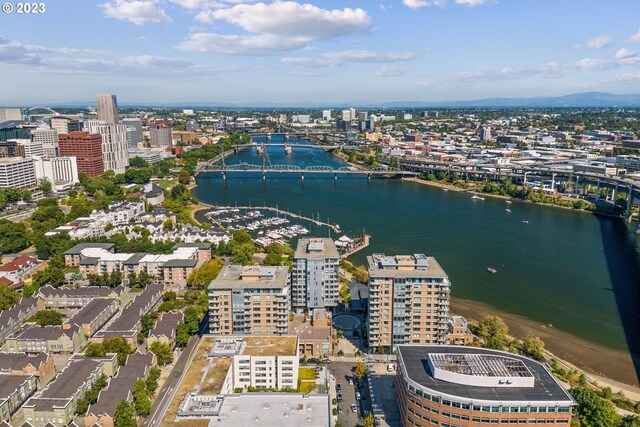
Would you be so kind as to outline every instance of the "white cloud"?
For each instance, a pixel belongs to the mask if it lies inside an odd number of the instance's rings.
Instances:
[[[128,21],[136,25],[142,26],[146,24],[168,24],[173,21],[162,8],[157,7],[157,0],[115,0],[112,2],[108,2],[101,5],[105,17]]]
[[[414,52],[380,52],[364,50],[354,50],[348,51],[326,52],[315,58],[310,58],[306,57],[302,58],[288,57],[283,58],[281,62],[291,65],[310,68],[332,67],[342,65],[348,63],[390,63],[409,60],[415,57]]]
[[[613,41],[612,37],[607,35],[603,35],[592,38],[588,40],[583,44],[574,46],[577,48],[590,48],[599,49],[604,48],[611,45]]]
[[[386,66],[381,68],[375,72],[375,76],[384,77],[392,77],[401,76],[405,74],[410,70],[409,68],[399,67],[392,67]]]
[[[407,7],[411,8],[412,9],[417,9],[422,7],[431,6],[441,6],[445,4],[446,0],[403,0],[403,4]]]
[[[617,59],[623,59],[635,57],[637,55],[632,51],[631,50],[624,48],[620,48],[616,53],[614,57]]]
[[[640,27],[637,32],[630,37],[629,41],[634,42],[640,42]]]
[[[457,4],[471,6],[475,6],[482,5],[489,2],[491,0],[455,0],[456,5]]]
[[[195,19],[202,23],[212,23],[216,21],[223,21],[238,26],[246,33],[234,35],[200,32],[192,34],[178,46],[180,50],[244,55],[249,54],[270,54],[300,49],[313,42],[322,41],[348,35],[365,33],[370,27],[371,19],[367,12],[359,8],[354,9],[350,8],[328,10],[309,4],[302,4],[291,1],[277,1],[270,3],[242,4],[227,8],[201,11]]]
[[[626,83],[633,83],[640,82],[640,72],[636,73],[629,73],[617,75],[613,78],[613,81],[617,82]]]

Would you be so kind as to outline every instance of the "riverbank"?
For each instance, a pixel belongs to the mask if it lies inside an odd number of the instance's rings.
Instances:
[[[616,386],[615,382],[623,383],[629,387],[629,391],[640,394],[640,386],[633,363],[629,354],[622,351],[613,350],[576,337],[572,335],[558,330],[548,325],[544,325],[517,315],[501,312],[490,305],[453,297],[451,301],[451,312],[463,316],[469,320],[479,320],[488,315],[495,314],[501,317],[509,327],[511,336],[524,337],[528,335],[536,335],[544,341],[546,349],[560,359],[568,362],[589,374],[594,374],[594,379],[603,385],[608,378],[612,380],[612,388]]]
[[[476,191],[475,187],[466,189],[457,187],[453,185],[435,181],[424,180],[416,177],[402,179],[405,181],[441,188],[458,192],[465,192],[485,197],[491,197],[491,198],[529,203],[534,205],[550,207],[587,213],[594,213],[593,211],[582,209],[578,209],[568,206],[562,206],[549,203],[544,203],[534,202],[530,200],[516,198],[505,195],[501,195]],[[560,196],[563,200],[570,201],[578,201],[576,199]],[[618,218],[618,216],[612,215],[607,215],[609,216]]]

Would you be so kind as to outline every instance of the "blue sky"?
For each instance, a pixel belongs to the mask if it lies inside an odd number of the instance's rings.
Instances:
[[[616,93],[640,93],[640,0],[311,0],[303,1],[201,0],[45,0],[46,12],[39,15],[0,14],[0,105],[22,105],[93,100],[96,93],[116,93],[121,103],[146,102],[168,103],[202,101],[227,103],[278,102],[363,103],[412,100],[427,101],[558,95],[587,91],[606,91]]]

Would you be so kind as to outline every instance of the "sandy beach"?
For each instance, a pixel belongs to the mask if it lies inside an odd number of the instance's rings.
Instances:
[[[509,327],[511,335],[518,337],[525,337],[530,334],[540,337],[545,343],[545,348],[560,359],[564,360],[585,371],[599,376],[598,382],[607,378],[636,387],[640,386],[630,355],[622,351],[614,350],[592,343],[556,329],[547,325],[543,325],[520,316],[501,312],[488,305],[473,301],[456,298],[452,298],[451,305],[452,313],[464,316],[468,320],[477,320],[487,315],[495,314],[501,317]],[[629,388],[630,391],[638,392],[640,389]]]

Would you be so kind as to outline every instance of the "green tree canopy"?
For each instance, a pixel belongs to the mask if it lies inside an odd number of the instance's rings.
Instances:
[[[2,254],[18,252],[28,247],[30,243],[28,238],[26,226],[22,223],[15,223],[5,219],[0,219],[0,255]]]
[[[135,411],[133,407],[130,403],[125,400],[121,400],[117,405],[114,412],[114,427],[138,427],[135,419]]]
[[[0,310],[6,310],[12,307],[20,301],[20,297],[19,293],[4,283],[0,283]]]
[[[171,348],[168,344],[157,341],[155,341],[149,346],[149,350],[155,354],[159,365],[164,366],[171,363],[173,360],[173,353]]]
[[[46,309],[37,311],[34,315],[29,318],[29,321],[35,322],[37,324],[42,327],[46,326],[55,325],[62,325],[63,316],[60,312],[53,310]]]

